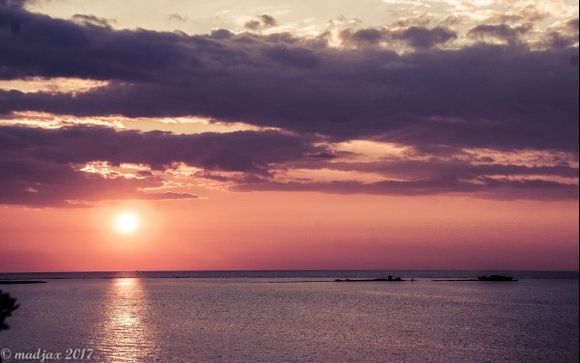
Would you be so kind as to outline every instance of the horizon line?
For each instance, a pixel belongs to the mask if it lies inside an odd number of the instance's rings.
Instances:
[[[142,270],[81,270],[59,271],[0,271],[0,274],[16,274],[39,273],[120,273],[174,272],[320,272],[343,271],[350,271],[354,272],[359,271],[382,271],[386,272],[393,271],[443,271],[448,272],[467,271],[495,271],[528,272],[571,272],[580,273],[580,269],[572,270],[548,269],[460,269],[381,269],[361,269],[357,268],[353,269],[344,269],[340,268],[336,269],[302,269],[299,268],[295,269],[182,269],[154,270],[150,269]]]

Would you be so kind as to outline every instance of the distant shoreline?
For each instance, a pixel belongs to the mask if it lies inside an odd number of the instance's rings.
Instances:
[[[59,272],[0,272],[0,281],[35,281],[78,280],[129,278],[164,279],[245,279],[249,280],[258,279],[271,279],[292,281],[293,279],[306,280],[334,280],[339,279],[364,280],[387,279],[389,275],[401,277],[406,280],[414,279],[419,280],[452,280],[467,281],[483,275],[508,275],[520,280],[579,280],[579,275],[577,271],[534,271],[496,270],[492,271],[478,270],[396,270],[391,270],[190,270],[151,271],[147,270],[117,271]]]

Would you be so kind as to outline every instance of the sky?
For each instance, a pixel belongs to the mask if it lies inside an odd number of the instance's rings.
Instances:
[[[419,269],[578,270],[578,124],[579,108],[578,5],[575,1],[479,0],[244,1],[126,0],[0,0],[0,271],[299,269]],[[119,215],[137,219],[135,226],[119,226]]]

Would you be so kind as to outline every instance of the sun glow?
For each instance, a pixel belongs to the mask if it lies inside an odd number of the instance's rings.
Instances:
[[[133,233],[138,229],[139,225],[139,218],[135,213],[131,212],[125,212],[118,215],[115,220],[115,226],[117,230],[123,233]]]

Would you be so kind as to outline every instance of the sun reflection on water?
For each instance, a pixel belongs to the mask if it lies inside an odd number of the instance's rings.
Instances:
[[[100,329],[96,332],[95,347],[95,353],[100,361],[125,362],[137,362],[154,361],[157,351],[154,327],[149,320],[149,307],[147,295],[139,278],[119,278],[113,280],[109,286],[103,308],[103,320]]]

